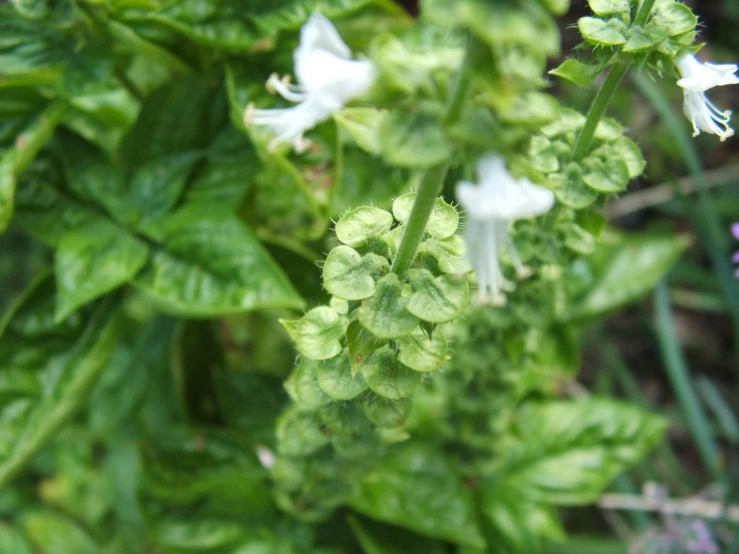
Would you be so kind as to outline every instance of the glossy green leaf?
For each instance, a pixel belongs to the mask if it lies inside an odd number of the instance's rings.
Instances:
[[[379,461],[357,488],[356,492],[350,497],[350,505],[356,510],[374,519],[401,526],[427,536],[474,547],[484,547],[485,542],[478,529],[471,496],[440,451],[430,444],[406,443],[392,448]]]
[[[162,240],[162,228],[166,223],[166,216],[179,200],[189,175],[201,156],[197,153],[187,152],[156,158],[140,166],[133,175],[128,186],[126,201],[127,213],[125,217],[128,224],[137,228],[142,232],[157,240]]]
[[[629,178],[629,170],[625,162],[617,157],[611,157],[604,162],[598,158],[590,157],[583,160],[583,166],[585,169],[583,180],[586,185],[600,192],[607,193],[615,193],[622,192],[628,184]]]
[[[99,553],[99,548],[90,536],[73,520],[53,512],[31,512],[22,519],[29,541],[40,551],[46,554],[68,554],[72,552],[83,554],[95,554]]]
[[[582,168],[577,163],[571,162],[565,169],[564,173],[551,175],[550,178],[554,185],[553,191],[558,201],[567,206],[577,209],[583,209],[593,204],[598,196],[598,192],[594,189],[585,184]]]
[[[189,205],[169,216],[163,224],[163,246],[154,249],[150,260],[133,283],[165,309],[174,313],[196,316],[213,316],[237,313],[268,307],[301,307],[303,302],[286,277],[252,233],[227,207],[219,209],[206,205]]]
[[[517,418],[517,439],[505,449],[497,479],[486,486],[496,487],[496,481],[507,487],[512,487],[528,498],[560,504],[576,505],[590,503],[596,499],[616,476],[641,460],[659,441],[667,427],[667,421],[638,407],[606,398],[586,398],[575,400],[566,400],[527,404]]]
[[[17,375],[30,374],[39,387],[31,397],[20,397],[4,404],[0,420],[0,488],[17,475],[30,460],[58,430],[82,405],[109,357],[116,339],[115,333],[118,308],[117,298],[111,296],[90,309],[85,315],[66,320],[58,326],[54,324],[55,291],[52,283],[47,279],[31,289],[6,315],[0,326],[0,364],[5,374]],[[48,384],[42,389],[37,379],[46,380]]]
[[[369,402],[364,405],[366,415],[376,426],[385,429],[392,429],[399,428],[404,426],[413,407],[412,401],[408,398],[395,401],[387,400],[382,398],[378,398]]]
[[[650,24],[664,31],[670,36],[674,37],[694,30],[698,24],[698,19],[688,6],[680,2],[667,1],[665,2],[658,2],[654,10]]]
[[[439,543],[422,536],[394,526],[382,524],[366,518],[360,518],[354,515],[349,515],[348,521],[358,542],[366,554],[445,554],[444,547]]]
[[[585,318],[600,315],[619,308],[647,294],[676,262],[690,243],[690,239],[684,235],[674,234],[634,234],[618,237],[603,246],[590,261],[595,273],[595,280],[592,286],[584,295],[576,300],[568,315],[569,318]]]
[[[38,153],[50,140],[55,129],[65,112],[66,106],[61,103],[51,103],[38,118],[21,132],[16,139],[14,146],[5,151],[0,153],[0,233],[4,232],[9,224],[13,214],[16,183],[18,176],[27,169]],[[0,37],[2,32],[0,26]]]
[[[61,321],[81,306],[131,280],[145,264],[149,254],[149,249],[146,243],[109,221],[103,219],[99,219],[74,229],[62,236],[56,253],[55,264],[55,274],[58,288],[56,314],[57,321]]]
[[[34,554],[31,546],[19,531],[5,525],[0,525],[0,554]]]

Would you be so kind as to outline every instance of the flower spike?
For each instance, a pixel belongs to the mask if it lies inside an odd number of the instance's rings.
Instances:
[[[303,138],[303,134],[331,116],[353,98],[366,92],[373,85],[378,72],[372,61],[351,59],[351,52],[330,21],[319,13],[314,13],[301,29],[300,44],[293,54],[295,71],[299,85],[291,85],[289,75],[281,78],[275,73],[270,76],[266,85],[267,90],[297,104],[291,108],[273,109],[256,109],[253,105],[247,106],[244,116],[245,124],[271,127],[276,136],[270,141],[269,148],[273,149],[281,143],[291,143],[298,152],[303,151],[309,143]]]

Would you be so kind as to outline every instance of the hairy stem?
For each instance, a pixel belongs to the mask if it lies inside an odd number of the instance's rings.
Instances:
[[[441,190],[448,166],[444,163],[424,170],[410,217],[405,227],[399,248],[392,266],[392,271],[398,274],[404,273],[412,263],[422,238],[435,201]],[[474,37],[469,37],[464,58],[457,75],[451,92],[447,100],[446,110],[443,120],[444,125],[450,125],[458,120],[471,88],[471,80],[470,69],[474,64],[480,44]]]
[[[644,25],[647,21],[650,14],[655,3],[655,0],[643,0],[640,7],[638,12],[634,20],[634,25]]]
[[[601,119],[615,92],[629,68],[631,63],[619,63],[612,68],[601,88],[594,99],[590,107],[585,124],[580,134],[577,139],[573,156],[575,161],[580,161],[587,156],[590,151],[596,128]]]
[[[400,245],[391,270],[397,274],[403,274],[410,266],[413,260],[424,233],[426,225],[436,199],[440,191],[447,169],[446,163],[426,169],[423,173],[411,213],[404,230]]]

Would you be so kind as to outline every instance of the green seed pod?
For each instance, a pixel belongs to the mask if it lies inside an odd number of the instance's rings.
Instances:
[[[322,421],[333,435],[338,437],[357,436],[368,434],[372,431],[372,426],[360,403],[356,402],[335,402],[319,408],[319,414]]]
[[[410,298],[407,307],[408,311],[423,320],[434,323],[444,323],[456,319],[462,315],[467,306],[469,298],[469,288],[466,278],[462,276],[443,275],[435,278],[428,270],[412,270],[408,272],[413,293]]]
[[[397,276],[391,273],[377,282],[376,287],[376,293],[370,298],[364,301],[359,310],[358,318],[361,324],[374,335],[382,339],[392,339],[406,336],[418,326],[418,319],[406,309],[408,299],[402,296],[402,286]]]
[[[295,402],[304,408],[313,409],[329,403],[332,401],[331,397],[324,393],[319,386],[318,379],[318,369],[323,362],[302,357],[288,379],[284,382],[284,387]]]
[[[304,411],[293,405],[279,417],[276,428],[277,441],[280,454],[287,456],[307,456],[317,451],[330,442],[330,431],[324,426],[315,412]]]
[[[426,240],[419,246],[418,253],[419,257],[427,256],[435,260],[439,272],[449,274],[460,274],[469,272],[472,268],[465,257],[466,245],[464,239],[459,235],[455,234],[445,239],[439,240],[431,238]]]
[[[391,400],[399,400],[412,395],[420,380],[421,374],[408,368],[398,361],[391,347],[386,346],[373,353],[362,369],[362,373],[370,389],[378,395]]]
[[[402,428],[405,425],[412,409],[412,403],[410,399],[406,398],[394,402],[379,398],[374,401],[365,403],[364,406],[365,412],[370,421],[381,428],[388,429]]]
[[[354,436],[334,437],[332,440],[332,445],[337,454],[343,458],[351,460],[366,459],[372,456],[377,450],[379,446],[378,438],[372,433],[368,433],[360,436]]]
[[[307,312],[300,320],[280,320],[296,344],[298,350],[305,356],[314,360],[321,360],[334,357],[341,352],[342,346],[340,341],[345,335],[347,322],[332,309],[322,305]]]
[[[335,229],[337,237],[342,243],[355,248],[365,246],[370,238],[382,236],[390,230],[394,222],[393,216],[388,212],[378,208],[367,206],[362,206],[345,213],[336,224]]]
[[[389,266],[387,259],[372,253],[362,256],[351,247],[342,245],[335,248],[329,253],[323,268],[323,274],[324,286],[329,293],[341,299],[348,300],[361,300],[372,296],[375,291],[375,277],[388,272]]]
[[[437,370],[443,365],[447,358],[447,342],[441,330],[437,329],[430,337],[426,333],[419,329],[409,335],[398,340],[397,343],[399,350],[397,358],[403,364],[414,370],[422,372],[429,372]]]
[[[427,223],[426,232],[432,237],[440,239],[444,239],[454,234],[458,228],[459,220],[459,216],[455,208],[440,198],[437,198]],[[416,193],[407,193],[395,199],[392,207],[395,218],[402,223],[406,223],[410,215],[413,205],[415,201]]]
[[[334,400],[349,400],[354,398],[366,390],[368,387],[363,376],[360,374],[353,375],[349,358],[347,352],[342,355],[329,360],[324,360],[319,363],[317,370],[317,385],[323,393]]]

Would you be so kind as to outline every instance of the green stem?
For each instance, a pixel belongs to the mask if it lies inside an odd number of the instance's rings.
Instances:
[[[404,230],[400,245],[392,266],[392,272],[401,275],[410,267],[425,230],[427,222],[442,185],[447,169],[446,163],[426,169],[423,173],[410,216]]]
[[[620,83],[630,67],[631,63],[617,63],[611,70],[601,88],[594,99],[589,110],[585,124],[577,140],[573,156],[575,161],[579,161],[586,157],[590,151],[592,142],[596,128]]]
[[[397,274],[402,274],[409,269],[425,231],[426,225],[436,199],[441,191],[442,185],[449,165],[445,163],[424,170],[411,213],[404,230],[400,245],[391,270]],[[481,44],[473,37],[469,37],[464,58],[459,70],[451,92],[447,100],[446,110],[443,120],[444,126],[452,124],[458,120],[471,88],[471,81],[470,68],[474,66],[474,62]]]
[[[643,0],[643,1],[635,18],[633,24],[639,26],[644,25],[647,21],[650,14],[655,3],[655,0]]]
[[[475,60],[481,47],[481,43],[475,37],[469,36],[463,60],[455,80],[452,91],[447,100],[446,111],[443,121],[444,125],[449,125],[455,122],[459,119],[464,103],[468,96],[471,86],[471,80],[470,68],[474,66]]]

